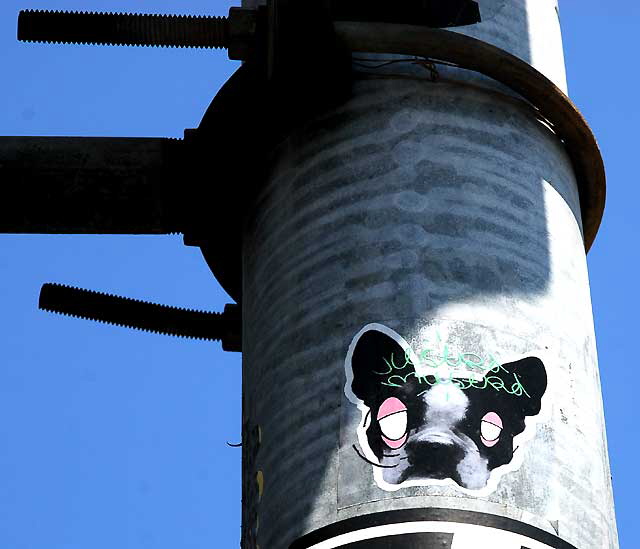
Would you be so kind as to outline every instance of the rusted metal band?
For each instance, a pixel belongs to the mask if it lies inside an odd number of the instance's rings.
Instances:
[[[334,22],[335,33],[352,52],[398,54],[420,56],[455,64],[459,67],[481,73],[507,86],[528,101],[548,123],[564,145],[572,162],[579,188],[585,248],[588,252],[594,241],[604,212],[606,189],[606,177],[601,153],[594,135],[586,121],[574,104],[554,83],[526,62],[503,50],[485,42],[456,32],[419,26],[370,22],[341,22]]]

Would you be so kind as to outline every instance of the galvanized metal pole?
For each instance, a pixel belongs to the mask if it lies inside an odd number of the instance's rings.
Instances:
[[[243,547],[264,549],[356,547],[549,548],[609,549],[618,548],[584,246],[582,205],[590,202],[561,140],[535,110],[512,91],[486,77],[456,68],[439,66],[440,79],[435,83],[424,65],[380,54],[353,61],[357,76],[352,99],[291,135],[278,149],[270,178],[253,203],[243,239]],[[559,18],[555,0],[480,0],[481,24],[455,29],[520,57],[566,91]]]

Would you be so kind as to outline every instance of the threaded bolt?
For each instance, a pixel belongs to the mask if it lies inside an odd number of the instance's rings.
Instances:
[[[39,308],[47,311],[141,330],[182,337],[212,340],[221,340],[223,349],[229,351],[241,351],[241,317],[240,306],[233,304],[227,304],[223,313],[197,311],[162,305],[58,284],[47,283],[42,286],[39,301]]]
[[[122,45],[209,48],[227,48],[229,41],[229,26],[227,17],[199,16],[76,12],[36,10],[25,10],[20,12],[18,20],[18,40],[34,42],[51,42],[85,44]]]

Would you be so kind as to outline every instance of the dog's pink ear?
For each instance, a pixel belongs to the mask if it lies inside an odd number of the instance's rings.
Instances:
[[[353,373],[352,390],[355,396],[367,404],[377,399],[380,390],[381,382],[391,374],[391,369],[395,366],[400,367],[405,364],[405,352],[399,343],[387,334],[375,329],[371,329],[362,333],[356,343],[351,359],[351,368]],[[413,365],[409,364],[402,371],[395,372],[407,375],[409,368],[413,371]]]

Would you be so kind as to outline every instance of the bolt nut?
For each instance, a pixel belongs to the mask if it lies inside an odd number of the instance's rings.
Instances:
[[[229,27],[228,58],[234,60],[246,60],[250,52],[257,25],[258,13],[256,9],[252,9],[236,7],[231,7],[228,16]]]

